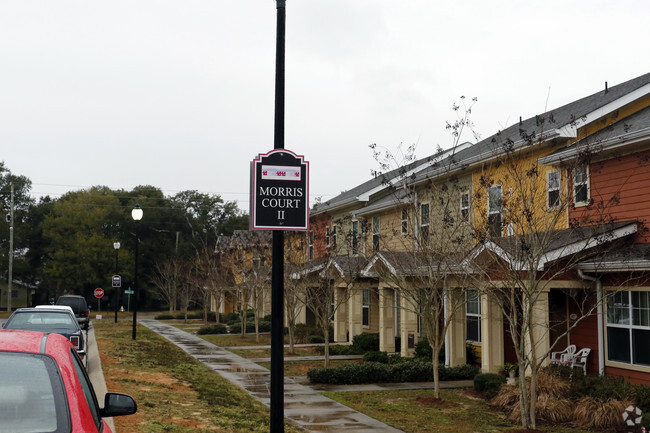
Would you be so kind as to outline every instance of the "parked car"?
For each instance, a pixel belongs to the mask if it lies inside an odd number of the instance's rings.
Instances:
[[[81,296],[77,295],[62,295],[56,300],[56,305],[65,305],[70,306],[73,310],[76,317],[80,325],[84,329],[88,329],[89,323],[89,310],[87,302],[85,298]]]
[[[0,432],[35,432],[110,433],[110,428],[102,418],[134,414],[137,410],[137,404],[131,396],[115,393],[106,393],[104,401],[104,408],[99,408],[96,396],[88,376],[76,352],[70,342],[61,335],[30,331],[0,330]]]
[[[52,305],[46,304],[48,305],[37,305],[33,308],[42,309],[54,309],[67,311],[73,314],[74,316],[74,312],[70,306],[64,305]]]
[[[40,308],[20,308],[14,311],[8,319],[2,326],[5,329],[37,331],[55,333],[60,334],[69,339],[79,354],[82,358],[86,352],[85,336],[78,323],[74,315],[69,310],[61,308]]]

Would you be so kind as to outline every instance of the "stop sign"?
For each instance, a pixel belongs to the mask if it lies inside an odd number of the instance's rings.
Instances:
[[[94,296],[97,298],[102,298],[104,295],[104,290],[100,288],[96,288],[94,291]]]

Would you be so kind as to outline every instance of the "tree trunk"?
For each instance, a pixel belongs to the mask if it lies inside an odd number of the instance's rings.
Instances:
[[[324,352],[325,358],[324,364],[325,368],[329,367],[330,358],[329,353],[329,324],[323,328],[323,332],[325,341],[325,348]]]

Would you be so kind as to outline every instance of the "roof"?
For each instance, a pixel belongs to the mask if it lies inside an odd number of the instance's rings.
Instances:
[[[313,208],[312,215],[343,208],[349,205],[361,203],[362,199],[368,201],[369,197],[363,194],[380,187],[388,188],[388,183],[406,172],[413,171],[409,178],[414,182],[423,181],[430,178],[459,171],[494,158],[502,153],[504,145],[522,148],[535,142],[557,138],[567,139],[576,137],[577,128],[605,115],[650,93],[650,72],[615,86],[607,87],[593,94],[516,123],[472,145],[464,144],[441,154],[433,154],[369,180]]]

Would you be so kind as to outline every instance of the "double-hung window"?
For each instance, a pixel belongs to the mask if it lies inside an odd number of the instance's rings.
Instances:
[[[474,342],[481,342],[481,308],[480,295],[477,290],[468,290],[466,296],[466,340]]]
[[[494,237],[502,237],[502,189],[501,185],[496,185],[488,188],[488,233]]]
[[[362,326],[368,327],[370,324],[370,289],[363,289],[362,298]]]
[[[461,194],[460,202],[461,220],[464,221],[469,221],[470,204],[469,197],[469,192],[465,192]]]
[[[359,223],[356,219],[355,221],[352,221],[352,233],[351,231],[352,239],[352,253],[354,254],[358,254],[358,243],[359,227]]]
[[[407,234],[408,232],[408,210],[406,209],[402,209],[401,212],[401,233],[403,234]]]
[[[430,213],[430,206],[427,202],[427,204],[420,204],[420,234],[421,240],[424,245],[428,244],[429,235]]]
[[[589,170],[587,165],[578,165],[573,170],[573,179],[574,201],[575,205],[582,205],[589,204],[590,199],[589,182]]]
[[[331,232],[330,227],[326,227],[326,231],[325,238],[326,246],[329,247],[331,246]]]
[[[650,292],[638,291],[619,291],[609,299],[607,305],[607,352],[608,360],[635,365],[650,366]]]
[[[555,209],[559,207],[561,203],[560,194],[561,179],[561,175],[560,171],[551,171],[547,173],[547,205],[548,209]]]
[[[309,231],[308,238],[308,259],[313,261],[314,257],[314,233],[313,231]]]
[[[372,237],[373,251],[379,251],[380,245],[380,217],[378,216],[374,216],[372,220]]]
[[[335,225],[333,226],[332,227],[332,246],[335,250],[337,247],[337,226]]]

